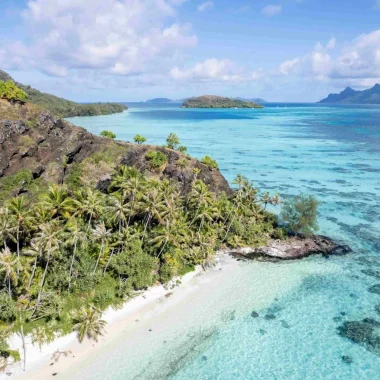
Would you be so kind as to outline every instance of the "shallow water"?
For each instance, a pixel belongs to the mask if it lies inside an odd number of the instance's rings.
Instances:
[[[322,202],[319,215],[320,232],[351,245],[355,253],[349,256],[326,259],[311,258],[306,261],[280,264],[292,271],[279,271],[278,284],[294,284],[284,290],[271,305],[256,304],[254,273],[267,270],[267,264],[241,265],[226,283],[225,291],[209,294],[210,304],[198,297],[194,301],[194,310],[189,328],[181,317],[164,328],[153,346],[137,359],[122,355],[116,360],[112,355],[107,358],[107,371],[97,368],[96,373],[99,377],[149,379],[154,374],[156,378],[197,379],[377,379],[380,373],[380,352],[371,351],[338,335],[336,330],[343,322],[368,318],[380,319],[374,307],[380,303],[380,295],[368,292],[370,286],[380,283],[380,279],[361,272],[368,269],[380,271],[380,106],[338,106],[269,104],[264,110],[186,110],[174,105],[129,104],[130,110],[118,115],[69,119],[97,134],[105,129],[114,131],[119,139],[130,140],[138,133],[147,137],[149,144],[163,144],[169,132],[177,133],[191,155],[201,158],[208,153],[218,161],[221,171],[230,182],[239,173],[253,180],[260,189],[287,195],[304,192],[316,195]],[[138,375],[127,371],[137,364],[141,371]],[[251,307],[256,307],[259,317],[251,318]],[[350,356],[353,362],[349,365],[342,360],[342,356]],[[125,341],[120,343],[119,352],[127,352]],[[232,287],[241,291],[229,298]],[[265,314],[273,314],[276,319],[265,319]],[[191,334],[198,327],[203,335]],[[91,367],[82,370],[91,376]],[[208,316],[214,313],[218,316],[210,321]]]

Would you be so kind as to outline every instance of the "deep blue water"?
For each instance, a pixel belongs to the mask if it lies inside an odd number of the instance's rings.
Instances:
[[[369,350],[338,335],[336,330],[343,322],[368,318],[380,320],[380,314],[374,310],[380,303],[380,295],[368,291],[369,286],[380,284],[380,106],[331,106],[312,104],[266,104],[263,110],[195,110],[181,109],[178,104],[153,104],[135,103],[129,105],[129,110],[121,114],[101,117],[74,118],[69,120],[98,134],[105,129],[115,132],[118,138],[131,141],[137,133],[147,136],[148,143],[164,144],[168,133],[176,132],[191,155],[201,158],[208,153],[218,162],[221,171],[230,182],[239,172],[253,181],[262,191],[279,192],[283,196],[297,194],[301,192],[313,194],[321,201],[319,220],[320,232],[351,246],[354,250],[353,255],[328,259],[310,258],[306,263],[328,269],[326,273],[308,274],[299,286],[280,297],[272,307],[277,318],[271,322],[259,319],[252,331],[252,319],[241,310],[241,316],[218,328],[218,334],[207,340],[197,353],[185,360],[173,374],[165,376],[177,379],[374,379],[380,377],[380,351]],[[291,263],[294,272],[302,270],[302,263]],[[347,364],[341,359],[343,355],[352,357],[352,364]],[[330,266],[339,268],[338,273],[330,274]],[[375,274],[364,273],[367,269],[377,270]],[[375,332],[380,338],[380,329],[375,327]]]

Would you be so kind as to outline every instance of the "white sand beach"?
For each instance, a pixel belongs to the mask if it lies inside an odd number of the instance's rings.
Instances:
[[[174,356],[181,350],[192,349],[189,345],[198,343],[193,338],[189,339],[188,331],[212,331],[232,309],[238,316],[248,312],[254,307],[256,311],[269,306],[274,300],[289,292],[300,284],[306,276],[316,273],[334,272],[338,270],[334,265],[326,265],[310,260],[294,263],[278,263],[240,262],[227,255],[219,255],[216,261],[216,265],[205,272],[200,269],[184,276],[179,285],[169,290],[160,285],[152,288],[128,302],[119,310],[107,310],[102,317],[107,321],[106,333],[97,343],[87,340],[80,344],[74,333],[56,340],[40,349],[28,342],[26,371],[23,373],[21,363],[17,363],[5,371],[0,378],[43,379],[55,377],[65,379],[78,379],[135,378],[142,369],[139,362],[149,363],[142,378],[150,378],[149,373],[154,374],[160,369],[164,374],[170,364],[167,355]],[[70,353],[66,357],[62,354],[58,362],[52,361],[52,355],[57,350]],[[11,341],[12,348],[21,348],[21,342],[18,337]]]

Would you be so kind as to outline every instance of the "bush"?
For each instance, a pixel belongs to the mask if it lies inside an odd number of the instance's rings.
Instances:
[[[187,147],[185,146],[179,146],[178,149],[179,152],[184,153],[187,151]]]
[[[170,133],[166,140],[167,144],[167,147],[171,149],[176,149],[176,148],[180,143],[180,141],[177,135],[173,133]]]
[[[301,194],[293,198],[288,198],[285,202],[282,209],[281,216],[282,220],[287,223],[288,228],[291,232],[304,234],[308,236],[313,234],[318,230],[317,219],[317,211],[319,203],[317,199],[314,196]]]
[[[5,81],[0,81],[0,98],[6,99],[10,101],[20,101],[24,102],[27,98],[27,94],[22,90],[18,87],[11,81],[3,82]]]
[[[114,134],[114,133],[110,131],[105,130],[100,133],[101,136],[109,138],[114,139],[116,138],[116,134]]]
[[[167,156],[161,152],[159,151],[155,151],[151,150],[147,152],[145,157],[149,160],[151,168],[160,168],[167,160]]]
[[[139,144],[143,144],[142,143],[146,142],[146,138],[145,137],[138,134],[134,137],[134,139],[135,143]]]
[[[206,165],[210,168],[213,169],[217,169],[218,167],[218,163],[209,156],[207,155],[202,159],[202,163]]]

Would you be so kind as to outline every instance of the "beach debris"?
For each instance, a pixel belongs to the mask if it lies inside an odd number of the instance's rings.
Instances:
[[[70,354],[72,354],[72,352],[70,350],[66,351],[60,351],[58,348],[53,354],[51,358],[51,360],[54,360],[54,362],[58,362],[62,354],[65,358],[66,357]],[[49,365],[54,365],[54,363],[52,363]]]

